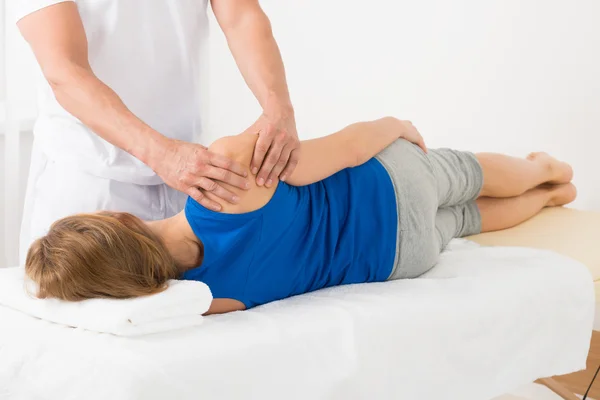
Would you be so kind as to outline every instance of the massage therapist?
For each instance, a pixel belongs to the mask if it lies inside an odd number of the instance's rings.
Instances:
[[[20,262],[24,262],[26,251],[34,239],[46,233],[52,222],[68,215],[104,209],[129,212],[145,220],[164,219],[181,211],[188,195],[210,209],[219,210],[219,205],[204,195],[208,191],[231,203],[236,203],[237,197],[220,184],[224,182],[243,189],[251,178],[268,187],[275,177],[285,180],[297,165],[299,146],[293,110],[288,91],[283,63],[268,20],[257,0],[211,0],[212,8],[242,75],[264,110],[247,132],[259,135],[252,162],[253,177],[247,177],[241,166],[224,157],[213,154],[203,146],[191,143],[200,132],[199,114],[201,87],[201,69],[208,61],[201,58],[201,45],[207,34],[207,0],[18,0],[17,25],[32,49],[43,73],[39,88],[39,115],[34,128],[34,141],[20,241]]]

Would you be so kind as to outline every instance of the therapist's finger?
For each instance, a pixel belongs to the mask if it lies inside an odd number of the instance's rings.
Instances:
[[[275,140],[272,144],[265,158],[262,166],[258,174],[256,182],[257,186],[263,186],[267,181],[272,171],[279,161],[281,157],[282,153],[284,147],[282,142]]]
[[[251,164],[252,172],[255,176],[258,173],[262,166],[266,156],[273,143],[273,134],[264,133],[259,136],[254,150],[253,157]]]
[[[276,163],[266,181],[265,186],[271,187],[273,183],[277,179],[279,179],[281,173],[288,163],[290,156],[291,150],[291,146],[285,146],[282,151],[278,161]]]
[[[207,166],[203,172],[204,176],[211,179],[226,183],[235,187],[246,190],[250,188],[250,185],[247,179],[235,174],[229,170],[212,166]]]
[[[218,167],[230,171],[235,174],[241,177],[247,177],[248,175],[247,169],[245,168],[239,163],[225,156],[211,152],[209,155],[209,164],[213,166]]]
[[[291,151],[289,159],[285,168],[281,174],[280,176],[280,180],[285,182],[290,175],[292,175],[298,164],[300,152],[300,148],[299,150],[298,148]]]
[[[209,192],[218,197],[232,204],[237,204],[239,201],[239,197],[219,184],[216,181],[203,177],[198,180],[197,186],[203,191]]]
[[[199,189],[195,187],[190,187],[185,193],[192,198],[198,203],[205,207],[205,208],[210,209],[216,211],[221,211],[221,206],[216,202],[211,200]]]

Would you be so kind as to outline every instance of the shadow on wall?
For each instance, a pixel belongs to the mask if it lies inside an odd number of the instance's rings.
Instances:
[[[20,200],[19,204],[24,204],[24,198],[28,175],[33,137],[32,132],[25,132],[20,134],[20,161],[19,172],[20,178],[19,182]],[[7,267],[5,256],[6,252],[4,247],[6,242],[4,240],[5,236],[4,218],[5,214],[4,193],[5,187],[5,167],[4,163],[5,141],[4,136],[0,134],[0,188],[2,188],[0,198],[0,268]],[[19,221],[23,210],[19,209],[13,211],[19,214]],[[14,235],[18,235],[20,227],[15,227]]]

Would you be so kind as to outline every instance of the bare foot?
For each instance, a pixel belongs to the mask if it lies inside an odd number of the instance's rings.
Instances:
[[[576,199],[577,193],[576,187],[571,183],[567,183],[558,185],[548,186],[552,196],[547,206],[551,207],[556,206],[561,206],[570,203]]]
[[[531,161],[543,163],[545,165],[549,168],[551,179],[546,182],[554,185],[570,183],[573,177],[573,172],[572,168],[568,163],[560,161],[544,152],[534,152],[529,154],[526,158]]]

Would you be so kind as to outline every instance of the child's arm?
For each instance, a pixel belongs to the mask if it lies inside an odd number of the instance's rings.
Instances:
[[[307,185],[324,179],[346,168],[358,166],[366,162],[399,138],[404,138],[418,145],[426,151],[422,137],[409,121],[403,121],[390,117],[386,117],[375,121],[354,123],[336,133],[320,138],[301,142],[301,151],[298,165],[294,172],[286,181],[289,185],[300,186]]]
[[[246,309],[245,304],[237,300],[225,298],[214,298],[208,311],[206,311],[203,315],[221,314],[236,311],[241,311]]]

